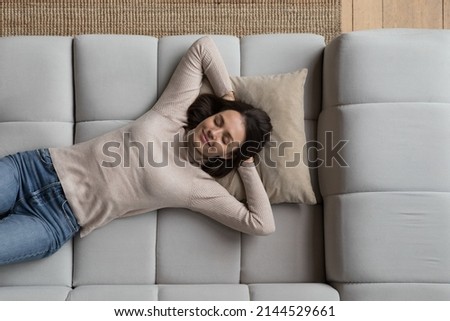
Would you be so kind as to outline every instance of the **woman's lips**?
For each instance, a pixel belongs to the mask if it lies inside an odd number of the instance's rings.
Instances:
[[[210,145],[210,144],[206,135],[203,129],[202,132],[202,136],[201,134],[200,138],[203,144],[207,144]]]

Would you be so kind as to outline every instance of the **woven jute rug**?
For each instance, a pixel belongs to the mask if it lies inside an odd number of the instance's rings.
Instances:
[[[81,34],[135,34],[159,37],[168,35],[191,34],[226,34],[240,36],[255,34],[280,33],[313,33],[323,35],[327,42],[341,33],[341,0],[178,0],[30,0],[0,0],[0,36],[25,35],[56,35],[71,36]]]

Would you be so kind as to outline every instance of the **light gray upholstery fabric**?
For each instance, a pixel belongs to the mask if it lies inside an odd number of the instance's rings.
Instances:
[[[450,193],[404,192],[368,192],[331,196],[326,199],[325,221],[326,241],[326,256],[328,261],[327,274],[329,280],[343,282],[405,282],[446,283],[450,282],[450,240],[448,234],[450,227],[450,218],[447,213],[450,206]]]
[[[2,90],[0,91],[1,111],[1,121],[50,121],[73,122],[72,49],[72,39],[68,37],[5,37],[0,43],[0,82]]]
[[[201,37],[201,35],[188,35],[184,36],[176,36],[164,37],[159,40],[158,49],[158,96],[163,92],[180,60],[191,44]],[[229,36],[211,35],[211,37],[214,41],[219,49],[228,71],[230,75],[240,75],[240,43],[238,38]]]
[[[72,240],[63,246],[59,251],[50,257],[34,262],[26,262],[24,263],[0,266],[0,288],[4,286],[72,286],[72,271],[73,261]]]
[[[252,284],[248,285],[242,284],[194,284],[172,285],[98,285],[80,286],[76,288],[68,294],[67,300],[76,301],[106,301],[153,301],[157,300],[162,301],[246,301],[250,300],[259,301],[334,301],[339,300],[339,295],[337,291],[329,285],[317,283],[305,283],[303,284]]]
[[[340,140],[349,142],[341,149],[340,154],[348,166],[342,167],[336,163],[321,167],[321,173],[326,182],[321,182],[321,190],[324,196],[348,193],[379,191],[411,191],[444,192],[450,191],[450,151],[442,146],[450,144],[450,128],[448,120],[450,116],[450,99],[448,104],[442,103],[371,103],[339,106],[325,110],[321,116],[321,141],[325,142],[325,131],[331,130],[333,134],[333,144],[337,144]]]
[[[305,283],[301,284],[297,283],[288,284],[282,283],[284,284],[253,284],[249,285],[251,298],[252,301],[335,301],[339,300],[339,293],[333,288],[330,285],[317,283]]]
[[[368,103],[413,102],[441,102],[448,103],[450,99],[450,93],[447,88],[450,81],[450,66],[448,62],[448,53],[450,49],[450,33],[446,30],[392,29],[363,31],[344,34],[330,43],[325,52],[324,68],[326,72],[323,85],[324,91],[324,108],[342,105]]]
[[[341,295],[341,300],[348,301],[446,301],[450,300],[450,288],[449,284],[423,283],[341,283],[335,284],[331,284],[338,290]]]
[[[74,38],[74,65],[76,102],[77,106],[76,111],[75,143],[82,142],[122,126],[137,118],[148,110],[157,100],[157,83],[158,39],[144,36],[127,36],[87,35]]]
[[[325,50],[324,71],[324,110],[320,115],[318,133],[319,140],[325,148],[319,152],[320,158],[331,162],[327,165],[319,168],[319,180],[324,202],[324,226],[327,279],[337,288],[343,300],[407,300],[448,299],[448,284],[450,280],[449,195],[450,154],[448,150],[450,121],[450,97],[447,89],[450,84],[450,32],[434,30],[379,30],[346,34],[334,40]],[[331,161],[331,149],[341,141],[348,141],[339,153],[345,163]]]
[[[71,287],[55,286],[19,286],[15,285],[10,287],[0,287],[0,301],[62,301],[66,300],[68,296],[71,291]]]
[[[52,146],[58,146],[58,147],[71,145],[73,140],[73,123],[69,122],[34,122],[24,121],[4,122],[0,121],[0,157],[1,157],[21,151],[31,150],[33,149]],[[54,135],[56,131],[59,135]],[[0,119],[2,114],[0,113]]]
[[[158,300],[158,289],[156,285],[88,285],[86,286],[79,286],[69,293],[67,300],[72,301],[154,301]]]
[[[12,153],[42,147],[71,145],[73,141],[73,85],[72,62],[72,39],[68,37],[5,37],[0,40],[0,157]]]
[[[156,102],[157,74],[157,54],[158,42],[156,38],[141,36],[104,36],[90,35],[86,36],[79,36],[74,39],[74,58],[76,97],[76,121],[108,120],[127,119],[132,120],[137,118],[144,113]]]
[[[155,259],[156,235],[156,213],[148,213],[142,215],[116,220],[82,239],[75,237],[74,256],[74,277],[73,282],[74,286],[93,284],[97,285],[136,284],[155,284]]]
[[[239,283],[241,238],[239,233],[224,226],[202,215],[183,209],[163,209],[158,212],[157,271],[157,284],[182,284],[191,283],[195,284],[210,283]]]
[[[75,143],[80,143],[96,137],[106,133],[124,126],[128,124],[132,120],[106,120],[102,121],[95,121],[81,122],[76,124],[75,135]]]
[[[159,300],[164,301],[245,301],[250,299],[249,294],[248,286],[240,284],[207,284],[203,285],[163,285],[159,286]]]
[[[246,235],[242,235],[241,282],[246,283],[287,283],[310,282],[322,282],[324,278],[323,227],[321,206],[311,206],[296,204],[282,204],[274,206],[275,222],[278,230],[284,233],[275,233],[266,237],[253,237]]]

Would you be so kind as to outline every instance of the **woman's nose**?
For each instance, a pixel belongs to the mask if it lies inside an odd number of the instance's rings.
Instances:
[[[210,138],[216,140],[217,140],[219,136],[220,138],[220,134],[221,130],[220,128],[214,128],[210,130]]]

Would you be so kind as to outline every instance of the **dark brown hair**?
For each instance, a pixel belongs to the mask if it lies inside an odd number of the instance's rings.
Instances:
[[[233,110],[239,112],[243,118],[245,126],[245,142],[227,159],[216,157],[210,158],[202,164],[202,169],[214,177],[223,177],[232,170],[240,165],[242,161],[254,156],[260,151],[269,137],[272,127],[270,118],[267,113],[250,105],[240,101],[232,101],[226,100],[211,94],[202,94],[191,105],[188,109],[187,114],[188,119],[185,128],[188,131],[193,129],[205,119],[213,115],[226,110]]]

